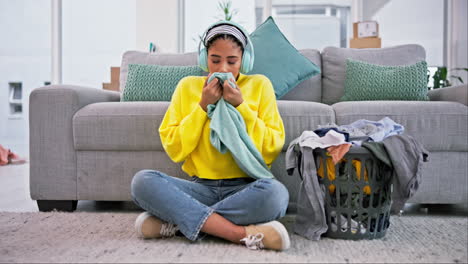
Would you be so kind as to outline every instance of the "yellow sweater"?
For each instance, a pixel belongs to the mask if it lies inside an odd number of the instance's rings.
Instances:
[[[189,175],[209,179],[226,179],[244,177],[248,177],[237,165],[230,152],[222,154],[211,145],[210,138],[210,121],[206,113],[199,104],[201,98],[203,86],[207,78],[203,76],[190,76],[182,79],[178,84],[175,90],[169,107],[159,128],[160,137],[163,146],[169,157],[175,162],[185,161],[181,169]],[[269,167],[281,151],[285,141],[285,133],[283,123],[278,111],[274,91],[270,80],[262,75],[247,75],[239,74],[237,84],[241,91],[244,102],[237,107],[246,124],[247,132]]]

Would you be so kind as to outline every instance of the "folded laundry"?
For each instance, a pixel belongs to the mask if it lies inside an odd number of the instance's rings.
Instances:
[[[291,141],[286,152],[286,170],[290,176],[297,167],[302,180],[298,200],[298,210],[294,230],[298,234],[313,240],[319,240],[321,235],[330,227],[332,231],[351,227],[351,232],[357,233],[359,227],[365,228],[359,231],[364,233],[368,230],[385,230],[389,225],[389,217],[387,213],[379,215],[356,214],[352,211],[333,217],[331,222],[326,223],[324,204],[327,196],[327,206],[339,208],[353,209],[380,208],[387,208],[393,200],[392,213],[398,212],[403,206],[406,200],[416,192],[420,183],[422,162],[427,161],[428,153],[426,149],[411,136],[401,135],[405,128],[387,117],[377,121],[359,120],[350,125],[344,126],[335,126],[338,130],[330,128],[322,138],[313,131],[304,131],[300,137]],[[343,140],[345,135],[339,132],[349,133],[351,140],[361,137],[365,142],[383,141],[381,144],[364,144],[382,164],[377,170],[367,168],[374,168],[376,160],[367,159],[363,160],[351,158],[351,166],[355,169],[350,169],[350,162],[341,154],[331,153],[346,144]],[[369,181],[370,174],[381,182],[386,187],[374,185],[371,189]],[[327,154],[322,153],[316,160],[314,152],[315,148],[328,149]],[[353,186],[349,186],[350,181],[360,182]],[[324,128],[334,126],[329,124],[318,128]],[[351,142],[360,146],[362,141]],[[391,179],[393,183],[393,189],[389,183]],[[348,213],[353,215],[348,219]],[[328,195],[325,187],[328,186]],[[346,222],[346,226],[341,225]]]
[[[325,135],[321,137],[312,131],[304,131],[301,135],[299,139],[298,143],[300,147],[306,147],[315,149],[316,148],[327,148],[327,147],[340,145],[346,143],[344,135],[333,130],[329,130]]]
[[[348,228],[351,228],[351,233],[356,234],[359,228],[361,234],[367,233],[366,232],[366,228],[363,224],[356,221],[352,218],[350,218],[350,223],[348,223],[348,219],[344,215],[340,214],[340,218],[338,221],[335,210],[330,213],[331,221],[331,229],[333,232],[337,232],[338,228],[338,224],[340,226],[341,230],[341,232],[347,232]]]
[[[384,139],[393,135],[401,135],[404,131],[404,127],[400,124],[397,123],[387,116],[378,121],[374,121],[363,119],[358,120],[350,124],[346,125],[341,125],[339,126],[333,123],[318,126],[318,130],[336,128],[338,132],[345,133],[349,133],[349,141],[358,146],[359,146],[364,142],[372,141],[370,142],[379,142],[384,140]]]
[[[359,181],[361,178],[361,161],[356,159],[352,160],[352,165],[354,168],[354,175],[348,175],[344,173],[344,167],[347,161],[347,160],[343,158],[338,163],[339,170],[339,174],[338,179],[342,181],[347,181],[350,176],[351,176],[353,181]],[[318,163],[317,174],[319,177],[324,178],[324,167],[328,168],[327,169],[327,177],[329,181],[333,182],[336,178],[336,172],[335,165],[330,157],[326,159],[326,166],[324,162],[321,157],[318,158],[319,162]],[[364,185],[363,190],[364,194],[371,195],[371,189],[369,185]],[[364,170],[364,180],[367,184],[369,181],[367,167]],[[329,189],[330,193],[334,193],[336,188],[334,183],[329,185]],[[357,192],[359,193],[359,189]]]
[[[344,135],[345,137],[345,141],[349,141],[349,133],[341,131],[338,128],[334,127],[331,127],[327,128],[319,128],[313,131],[319,136],[322,137],[330,130],[333,130]]]
[[[338,163],[338,162],[349,150],[351,146],[351,144],[347,143],[336,146],[331,146],[327,148],[327,150],[328,154],[332,157],[333,161],[334,164]]]
[[[329,181],[333,182],[334,181],[336,177],[335,166],[331,158],[327,158],[326,161],[326,166],[325,166],[322,158],[320,156],[319,158],[319,164],[317,170],[317,175],[322,178],[324,178],[325,177],[324,172],[324,167],[328,168],[327,169],[327,177]],[[329,191],[330,193],[334,193],[336,188],[334,184],[332,183],[329,186]]]

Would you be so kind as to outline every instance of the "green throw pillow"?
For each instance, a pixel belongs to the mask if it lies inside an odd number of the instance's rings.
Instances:
[[[203,72],[198,65],[188,66],[166,66],[156,65],[134,64],[129,64],[127,80],[121,101],[170,101],[173,93],[179,81],[186,76],[202,76]]]
[[[320,69],[315,64],[298,52],[298,51],[286,38],[275,23],[272,17],[270,17],[262,24],[250,35],[254,48],[255,57],[252,71],[248,74],[262,74],[268,77],[272,83],[275,91],[276,98],[279,99],[303,81],[315,75],[320,73]]]
[[[344,95],[340,101],[388,100],[410,100],[425,101],[429,100],[427,93],[427,64],[424,60],[411,65],[399,66],[383,66],[350,59],[346,60],[346,71]]]

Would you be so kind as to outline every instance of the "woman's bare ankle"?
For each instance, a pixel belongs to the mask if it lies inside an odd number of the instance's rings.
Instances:
[[[208,217],[201,229],[205,233],[219,237],[235,243],[240,243],[240,240],[246,236],[246,231],[244,226],[236,225],[226,219],[217,213],[214,213]]]
[[[231,241],[238,244],[242,243],[240,241],[240,240],[246,237],[246,231],[244,226],[238,226],[236,233],[237,233],[235,240],[236,241]]]

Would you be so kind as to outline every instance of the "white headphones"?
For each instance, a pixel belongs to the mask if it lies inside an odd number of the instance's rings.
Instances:
[[[198,50],[199,51],[198,62],[200,68],[207,72],[209,71],[208,66],[208,52],[204,42],[207,34],[211,29],[219,25],[223,25],[225,24],[233,26],[239,29],[243,34],[246,38],[247,42],[246,46],[244,47],[244,51],[242,57],[240,72],[245,74],[252,70],[254,62],[254,49],[251,40],[247,31],[243,27],[236,23],[231,21],[220,21],[211,25],[204,33],[200,42]]]

